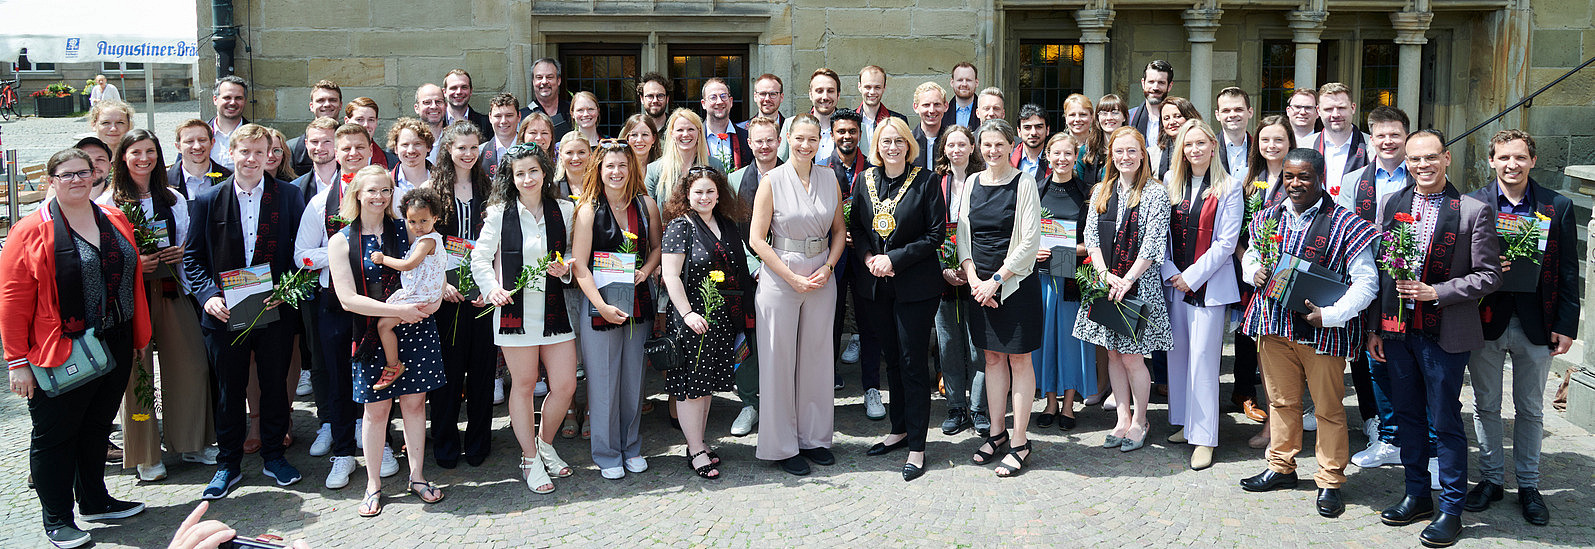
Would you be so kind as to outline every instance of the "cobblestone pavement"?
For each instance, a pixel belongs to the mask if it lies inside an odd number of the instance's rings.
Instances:
[[[85,117],[68,118],[45,118],[31,117],[0,122],[0,140],[4,141],[0,149],[18,149],[18,164],[23,167],[46,162],[53,153],[71,146],[81,137],[93,134]],[[178,158],[175,146],[174,132],[177,125],[188,119],[199,117],[199,104],[195,100],[186,102],[156,103],[155,125],[153,130],[162,143],[163,153],[168,164],[176,162]],[[144,104],[133,105],[136,112],[132,122],[133,128],[149,129],[144,111]]]
[[[1096,546],[1296,546],[1415,547],[1422,524],[1395,529],[1379,524],[1378,511],[1401,497],[1401,468],[1352,469],[1344,493],[1349,509],[1338,519],[1320,519],[1313,506],[1311,440],[1300,460],[1300,489],[1258,494],[1242,492],[1237,481],[1263,469],[1262,452],[1244,444],[1259,427],[1236,411],[1223,416],[1216,465],[1205,471],[1188,470],[1189,449],[1167,443],[1166,405],[1154,404],[1149,446],[1129,454],[1098,448],[1113,416],[1097,408],[1081,410],[1076,430],[1033,429],[1036,450],[1026,475],[1004,480],[967,460],[979,441],[970,431],[948,438],[936,427],[945,412],[939,396],[934,403],[928,474],[913,483],[903,483],[898,472],[903,454],[872,458],[863,452],[889,429],[889,422],[865,420],[857,365],[843,365],[847,387],[837,393],[837,464],[800,479],[753,458],[756,435],[734,438],[726,433],[740,405],[730,394],[717,397],[710,419],[710,440],[724,458],[722,481],[702,481],[683,465],[681,436],[668,427],[660,381],[650,374],[647,393],[657,409],[643,421],[643,450],[651,469],[616,481],[603,480],[589,460],[586,441],[559,439],[554,444],[575,469],[574,477],[556,480],[557,492],[542,497],[529,492],[516,474],[516,449],[504,406],[495,407],[493,454],[483,466],[442,470],[427,459],[427,475],[447,492],[447,500],[429,507],[404,491],[403,474],[387,480],[385,513],[371,520],[356,516],[365,471],[357,470],[350,487],[329,491],[321,485],[331,464],[305,454],[316,430],[308,396],[295,401],[294,444],[287,456],[306,476],[298,485],[278,489],[259,473],[259,457],[245,457],[246,477],[234,495],[213,503],[209,515],[247,533],[309,539],[316,547],[729,546]],[[1482,513],[1467,513],[1463,546],[1595,546],[1595,440],[1556,412],[1547,412],[1542,487],[1554,517],[1548,527],[1527,526],[1511,496]],[[193,506],[214,469],[167,459],[170,478],[160,483],[139,483],[131,472],[108,467],[108,483],[114,496],[146,502],[150,508],[139,517],[107,524],[80,522],[103,547],[161,547]],[[28,416],[21,398],[0,396],[0,517],[0,547],[45,547],[36,496],[25,487]],[[1365,444],[1361,434],[1352,434],[1354,450]]]

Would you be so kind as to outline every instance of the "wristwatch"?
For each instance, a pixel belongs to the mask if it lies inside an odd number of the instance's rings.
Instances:
[[[1001,284],[1003,280],[1002,274],[998,273],[994,273],[991,278],[991,280],[999,284]]]

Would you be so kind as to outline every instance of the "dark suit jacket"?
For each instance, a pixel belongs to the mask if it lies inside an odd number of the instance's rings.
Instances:
[[[1214,153],[1225,171],[1229,172],[1230,168],[1228,163],[1227,148],[1228,143],[1221,127],[1217,132],[1217,146]],[[1248,136],[1247,150],[1246,156],[1248,163],[1250,158],[1250,150],[1255,147],[1255,143],[1250,143]],[[1328,183],[1326,187],[1334,184]]]
[[[913,166],[929,169],[934,169],[935,154],[927,138],[921,125],[916,125],[913,130],[913,137],[917,143],[919,153],[912,163]],[[935,142],[940,143],[940,137],[945,134],[947,126],[945,125],[939,127]]]
[[[957,101],[956,97],[950,100],[947,104],[947,108],[943,115],[943,127],[958,125],[962,126],[973,131],[975,126],[979,126],[979,118],[974,107],[978,106],[978,95],[972,101],[968,120],[960,122],[957,118]]]
[[[746,129],[738,128],[735,132],[727,133],[732,142],[732,161],[724,166],[726,175],[754,161]],[[728,125],[734,127],[736,126],[728,121]],[[704,137],[706,145],[707,143],[708,135]],[[709,130],[705,128],[705,134]]]
[[[553,143],[558,143],[563,136],[573,129],[573,121],[570,115],[570,99],[562,92],[556,95],[560,101],[555,112],[546,112],[534,96],[529,100],[529,104],[521,109],[520,114],[523,119],[536,111],[549,116],[553,123]],[[490,140],[493,133],[489,131],[485,134]]]
[[[853,184],[857,174],[872,166],[863,151],[859,150],[855,154],[854,162],[850,165],[843,162],[839,154],[832,157],[831,166],[837,178],[844,196],[851,196]]]
[[[167,186],[191,201],[194,197],[188,196],[184,174],[181,167],[181,161],[167,167]],[[232,176],[232,170],[211,161],[208,173],[220,173],[220,177],[210,177],[212,187]]]
[[[1147,106],[1144,102],[1143,104],[1132,108],[1129,112],[1126,123],[1134,128],[1140,133],[1144,139],[1151,140],[1156,138],[1156,136],[1147,136],[1145,128],[1148,122],[1149,113],[1147,111]]]
[[[478,112],[468,106],[466,116],[466,120],[476,126],[484,137],[484,141],[494,135],[489,118],[485,113]],[[447,113],[445,113],[445,120],[447,121]]]
[[[221,295],[220,272],[244,267],[248,265],[217,265],[212,262],[212,247],[221,243],[212,241],[242,230],[236,224],[229,226],[211,217],[212,204],[221,199],[221,193],[234,193],[232,178],[207,190],[189,202],[190,229],[184,251],[184,269],[192,282],[194,298],[202,305],[212,297]],[[279,219],[275,233],[277,248],[272,265],[273,274],[286,274],[294,270],[294,241],[305,202],[298,188],[290,183],[278,181],[267,176],[262,185],[274,185],[280,199],[277,204]],[[210,329],[225,329],[225,325],[214,317],[201,312],[201,326]],[[262,217],[269,214],[263,210]]]
[[[1558,272],[1555,286],[1539,285],[1537,292],[1496,292],[1486,296],[1481,304],[1481,316],[1486,340],[1496,340],[1503,334],[1514,314],[1519,318],[1526,337],[1535,345],[1549,345],[1551,332],[1576,338],[1580,311],[1579,272],[1581,263],[1577,255],[1577,228],[1574,218],[1572,201],[1557,192],[1543,187],[1531,179],[1528,185],[1536,212],[1550,212],[1551,221],[1546,254],[1557,253]],[[1497,203],[1497,183],[1493,181],[1468,195],[1493,206]],[[1545,303],[1550,303],[1551,318],[1546,318],[1544,308]]]
[[[313,167],[313,162],[308,155],[304,141],[304,135],[288,140],[287,146],[289,149],[289,160],[296,175],[303,175],[309,172]]]
[[[778,112],[775,122],[778,129],[783,126],[786,118],[784,114]],[[749,121],[736,122],[736,126],[739,131],[745,132]],[[754,116],[758,116],[756,112]]]
[[[1033,174],[1039,185],[1044,186],[1046,181],[1050,178],[1050,166],[1046,156],[1045,149],[1037,157],[1038,170],[1036,174]],[[1021,142],[1015,148],[1013,152],[1010,156],[1010,165],[1015,168],[1019,168],[1022,159],[1024,154],[1024,146]]]
[[[873,300],[886,283],[894,286],[896,302],[910,302],[939,297],[945,288],[937,253],[945,237],[945,202],[938,179],[931,169],[921,169],[913,181],[903,181],[910,187],[895,209],[896,229],[884,239],[873,230],[872,220],[875,215],[868,189],[861,173],[853,186],[851,216],[847,221],[848,230],[853,237],[857,263],[853,270],[857,290],[865,299]],[[873,276],[863,264],[867,257],[884,253],[890,258],[895,276],[884,279]],[[877,190],[894,197],[899,188],[885,188],[885,176],[882,168],[868,168],[876,174]]]
[[[1461,353],[1480,349],[1485,342],[1479,310],[1479,301],[1493,292],[1501,285],[1499,240],[1495,226],[1496,211],[1492,203],[1485,203],[1470,195],[1461,195],[1459,235],[1470,240],[1454,247],[1450,270],[1453,278],[1433,284],[1438,296],[1440,320],[1439,346],[1448,353]],[[1391,230],[1394,213],[1388,205],[1401,193],[1393,193],[1380,200],[1379,223],[1380,230]],[[1377,299],[1364,311],[1371,319],[1369,326],[1378,326],[1379,303]],[[1409,185],[1417,184],[1409,176]]]

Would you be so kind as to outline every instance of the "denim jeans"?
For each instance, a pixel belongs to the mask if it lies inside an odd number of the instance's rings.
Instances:
[[[1431,494],[1425,431],[1426,427],[1434,429],[1437,440],[1435,456],[1439,462],[1438,472],[1441,489],[1439,508],[1442,513],[1457,515],[1461,514],[1467,485],[1467,438],[1462,426],[1460,395],[1464,373],[1470,353],[1451,353],[1444,350],[1428,335],[1410,334],[1403,340],[1384,340],[1384,350],[1394,391],[1390,395],[1397,421],[1402,463],[1405,468],[1405,495],[1426,499]]]
[[[968,312],[958,309],[965,303],[960,299],[940,301],[935,319],[937,347],[943,381],[947,391],[947,407],[970,411],[986,411],[984,360],[971,342],[966,316]]]

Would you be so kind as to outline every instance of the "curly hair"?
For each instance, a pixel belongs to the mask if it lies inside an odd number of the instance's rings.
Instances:
[[[514,146],[505,152],[495,173],[491,193],[487,201],[488,206],[500,204],[509,205],[519,199],[520,191],[514,180],[514,166],[517,161],[530,158],[535,160],[542,172],[541,192],[543,200],[554,200],[559,198],[553,180],[553,164],[546,151],[535,143]]]
[[[463,137],[474,136],[480,144],[484,139],[479,129],[472,123],[462,120],[450,125],[443,131],[438,152],[438,161],[432,172],[428,185],[438,190],[444,201],[444,212],[445,226],[453,222],[452,217],[455,200],[454,187],[457,177],[456,167],[452,157],[451,149],[456,141]],[[491,185],[486,169],[479,160],[470,170],[469,179],[471,183],[473,196],[487,197],[490,193]]]
[[[745,222],[748,213],[730,186],[726,176],[713,168],[705,166],[696,166],[689,169],[683,175],[662,207],[662,215],[665,222],[693,212],[689,202],[690,189],[695,182],[702,179],[708,179],[715,185],[718,197],[714,209],[714,214],[722,216],[735,222]]]

